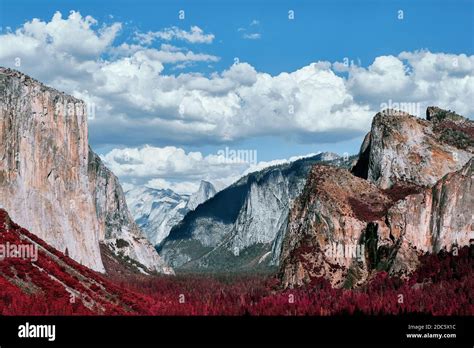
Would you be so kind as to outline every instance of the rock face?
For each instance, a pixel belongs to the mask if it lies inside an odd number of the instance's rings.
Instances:
[[[293,205],[290,215],[287,234],[283,246],[280,275],[285,285],[290,287],[310,283],[314,277],[325,277],[336,287],[353,287],[364,283],[374,270],[384,270],[403,277],[417,267],[419,254],[427,252],[431,253],[468,245],[472,237],[472,170],[474,162],[469,146],[460,145],[456,139],[464,139],[457,134],[451,138],[439,128],[439,123],[446,122],[446,118],[433,122],[433,115],[445,114],[441,109],[428,108],[430,119],[425,121],[406,114],[389,111],[377,114],[374,119],[371,131],[362,144],[359,160],[352,170],[358,177],[343,169],[317,165],[312,170],[304,190]],[[456,114],[459,129],[466,135],[472,127],[472,122]],[[454,156],[447,155],[454,152],[459,154]]]
[[[355,174],[377,184],[381,188],[385,189],[398,185],[408,184],[422,186],[432,186],[443,176],[450,172],[458,170],[472,157],[472,141],[474,134],[474,126],[473,122],[463,117],[431,106],[427,112],[429,120],[423,120],[400,111],[386,110],[377,114],[374,118],[371,130],[361,147],[360,155],[361,161],[354,169]]]
[[[8,211],[13,219],[57,249],[67,253],[73,259],[95,270],[104,272],[99,243],[104,242],[110,246],[119,238],[130,244],[116,251],[139,263],[144,262],[149,271],[168,271],[150,245],[140,236],[140,232],[129,215],[118,180],[103,165],[98,157],[89,149],[88,140],[86,107],[83,102],[46,86],[16,71],[0,68],[0,205]]]
[[[145,187],[137,187],[129,190],[125,193],[128,205],[135,221],[144,232],[152,245],[159,245],[168,235],[172,227],[179,223],[187,212],[186,206],[190,196],[180,195],[170,190],[164,190]]]
[[[202,180],[199,187],[198,191],[193,194],[190,196],[188,201],[186,207],[189,210],[195,210],[197,206],[203,203],[214,196],[216,194],[216,190],[214,186],[209,182]]]
[[[144,232],[148,240],[155,246],[159,246],[164,239],[168,236],[172,228],[179,223],[188,212],[215,195],[216,191],[213,185],[206,181],[201,181],[199,189],[192,196],[179,194],[169,189],[157,189],[145,187],[135,187],[129,190],[125,193],[128,205],[135,221]]]
[[[89,150],[89,179],[100,229],[100,240],[106,244],[112,251],[116,255],[124,261],[132,264],[139,270],[144,273],[148,273],[149,271],[169,274],[173,273],[172,269],[166,266],[164,262],[159,256],[154,248],[145,237],[140,229],[134,221],[129,211],[125,200],[125,196],[116,176],[105,166],[99,157],[91,150]]]
[[[338,255],[332,252],[341,246],[355,247],[362,245],[361,240],[364,231],[369,221],[376,220],[383,216],[392,200],[374,185],[367,181],[353,176],[348,170],[324,165],[315,165],[311,172],[304,190],[295,202],[290,213],[287,234],[284,242],[282,254],[282,276],[285,285],[300,285],[310,282],[313,278],[323,276],[329,279],[334,286],[342,286],[346,280],[350,267],[355,263],[360,263],[362,273],[366,277],[368,273],[365,264],[365,249],[363,255]]]
[[[289,209],[291,203],[303,189],[307,175],[314,163],[330,159],[336,164],[342,165],[344,161],[331,154],[321,154],[313,157],[306,158],[287,164],[275,166],[247,175],[231,186],[219,192],[215,196],[188,213],[180,223],[174,227],[159,249],[160,254],[171,266],[186,270],[213,271],[229,271],[267,269],[278,265],[282,241],[285,234]]]
[[[376,231],[379,249],[391,244],[390,239],[395,238],[398,251],[393,259],[392,263],[388,265],[394,274],[406,273],[412,270],[409,258],[414,252],[431,253],[436,253],[443,249],[450,251],[454,248],[469,245],[470,240],[474,238],[472,226],[472,213],[474,206],[472,189],[473,179],[474,158],[472,158],[460,170],[446,175],[436,183],[433,187],[425,189],[419,193],[410,195],[399,201],[389,209],[384,220],[378,222]],[[377,254],[377,264],[382,260],[381,255]]]
[[[9,212],[13,219],[61,251],[67,250],[70,257],[98,271],[104,271],[99,248],[99,229],[88,179],[88,153],[87,116],[84,111],[85,107],[81,101],[46,87],[20,73],[3,69],[0,72],[0,199],[0,205]],[[68,105],[72,106],[71,113],[66,115]]]

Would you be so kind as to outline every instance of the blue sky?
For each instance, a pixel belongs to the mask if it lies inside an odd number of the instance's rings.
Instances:
[[[474,2],[470,0],[439,1],[433,0],[411,0],[355,1],[351,0],[303,1],[263,1],[247,0],[205,1],[201,0],[179,1],[124,0],[108,1],[25,1],[19,0],[7,1],[1,0],[1,25],[15,28],[34,17],[47,20],[58,10],[66,14],[72,9],[91,16],[104,23],[114,21],[108,16],[113,15],[115,20],[132,23],[118,39],[125,39],[135,28],[143,31],[156,30],[174,25],[182,26],[197,25],[207,32],[215,33],[217,37],[214,45],[205,50],[223,57],[215,66],[218,71],[228,67],[236,56],[250,63],[259,70],[274,74],[284,71],[291,71],[317,60],[335,61],[347,57],[360,60],[363,65],[368,65],[378,56],[425,48],[433,52],[467,53],[472,54],[474,47]],[[248,26],[255,19],[261,23],[257,29],[262,33],[262,40],[240,40],[237,28]],[[289,8],[295,10],[295,22],[286,20]],[[402,22],[397,19],[398,9],[403,9],[405,18]],[[177,14],[183,8],[186,12],[185,20],[179,20]]]
[[[4,53],[0,53],[0,64],[12,67],[14,57],[22,57],[24,62],[19,69],[51,85],[81,97],[82,86],[99,101],[98,118],[90,121],[91,144],[103,156],[113,149],[174,146],[186,152],[199,151],[205,158],[226,146],[238,149],[253,149],[258,151],[258,161],[268,161],[320,151],[357,153],[363,135],[369,130],[370,120],[381,104],[390,100],[419,103],[422,108],[431,103],[450,106],[472,118],[468,99],[472,92],[472,58],[474,47],[474,2],[465,0],[451,1],[396,0],[392,1],[207,1],[201,0],[179,1],[0,1],[0,24],[5,42]],[[41,67],[13,42],[32,33],[15,32],[36,17],[43,23],[49,23],[58,10],[66,20],[71,10],[95,18],[90,30],[98,36],[102,29],[120,22],[120,30],[114,31],[113,40],[96,52],[93,46],[81,56],[58,36],[50,36],[62,44],[43,43],[45,52],[57,55],[48,67],[47,55]],[[135,101],[154,97],[145,93],[147,86],[138,91],[133,84],[118,94],[116,85],[124,81],[112,79],[117,70],[104,68],[103,61],[125,63],[132,57],[164,79],[148,81],[152,89],[156,84],[161,99],[170,88],[179,89],[182,82],[192,86],[206,84],[198,98],[208,113],[206,117],[185,112],[182,117],[176,112],[181,101],[157,102],[141,107]],[[188,33],[196,25],[202,35],[213,35],[209,42],[192,42],[175,36],[169,39],[158,38],[146,44],[137,41],[137,33],[162,32],[175,27]],[[195,59],[169,62],[160,60],[164,51],[206,55]],[[92,69],[72,73],[63,58],[64,53],[74,61],[98,65]],[[440,65],[444,78],[429,86],[433,93],[427,93],[421,88],[435,79],[426,72],[434,74]],[[294,102],[296,126],[281,112]],[[117,48],[122,44],[143,46],[117,56]],[[334,64],[346,60],[356,63],[353,69],[338,69]],[[285,89],[285,76],[276,79],[281,73],[288,73],[295,86]],[[219,111],[206,104],[214,102],[223,104]],[[444,90],[454,83],[457,89],[449,95]],[[193,88],[178,93],[192,98]],[[313,90],[314,83],[314,106],[308,108]],[[185,10],[185,20],[178,18],[179,10]],[[122,112],[121,122],[113,121],[118,112]],[[329,103],[323,108],[318,108],[318,100]],[[288,10],[294,10],[294,20],[288,18]],[[310,65],[317,62],[328,62],[329,66]],[[200,74],[208,80],[193,79],[195,74]],[[401,75],[393,73],[401,62]],[[125,102],[122,97],[134,95],[133,100]],[[328,101],[333,95],[341,97],[333,102]],[[167,76],[175,76],[177,81],[169,82]],[[229,122],[220,120],[217,116],[223,114]],[[214,90],[216,83],[222,83],[224,87]],[[234,65],[236,56],[240,62],[239,69]],[[323,93],[326,78],[329,92]],[[242,78],[257,75],[245,83]],[[107,118],[101,114],[107,109],[110,114]],[[377,83],[391,85],[386,90]],[[15,46],[13,54],[6,44]],[[70,74],[79,77],[72,83]],[[350,114],[355,120],[345,123]],[[421,91],[411,93],[410,87]],[[194,99],[185,105],[194,105]],[[172,178],[168,172],[163,178]]]

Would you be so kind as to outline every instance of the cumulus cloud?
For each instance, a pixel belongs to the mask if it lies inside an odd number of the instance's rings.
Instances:
[[[186,41],[190,43],[203,43],[208,44],[212,43],[215,37],[213,34],[205,34],[203,30],[197,26],[191,26],[190,30],[188,31],[179,28],[175,26],[166,29],[154,32],[150,31],[146,33],[136,33],[136,40],[142,44],[148,45],[151,44],[154,40],[159,39],[167,41],[176,40],[181,40]]]
[[[396,56],[378,56],[368,68],[353,66],[348,69],[349,75],[347,86],[350,92],[357,100],[367,102],[374,108],[390,99],[395,100],[399,103],[419,103],[422,111],[429,105],[437,105],[444,108],[453,109],[460,113],[471,117],[474,113],[474,104],[469,101],[474,99],[474,56],[439,53],[434,53],[424,50],[412,52],[403,52]]]
[[[34,77],[59,88],[59,81],[64,81],[64,85],[71,87],[67,92],[72,92],[76,85],[75,81],[81,82],[97,69],[97,62],[112,44],[122,27],[121,23],[113,23],[109,25],[99,25],[95,19],[89,16],[82,17],[79,12],[71,11],[67,18],[63,18],[61,12],[56,12],[48,23],[35,18],[27,22],[13,32],[7,32],[0,35],[0,63],[5,66],[15,68],[30,74]]]
[[[0,57],[11,56],[22,56],[26,53],[35,53],[37,49],[53,52],[59,52],[74,57],[79,61],[83,61],[84,59],[99,56],[113,41],[121,28],[121,23],[114,23],[108,26],[97,27],[97,21],[90,16],[82,17],[79,12],[71,11],[68,17],[63,19],[61,12],[56,12],[53,16],[50,22],[43,22],[36,18],[26,23],[14,32],[5,34],[1,36]]]
[[[148,145],[138,148],[132,148],[114,149],[101,157],[114,173],[123,178],[132,180],[139,178],[142,182],[157,178],[168,179],[172,178],[176,179],[199,180],[203,178],[209,180],[236,174],[241,173],[249,168],[250,164],[242,162],[230,161],[222,154],[211,154],[204,157],[201,152],[186,152],[184,149],[172,146],[160,147],[149,146]]]
[[[194,27],[185,35],[182,30],[174,27],[162,30],[156,37],[166,41],[158,48],[127,42],[115,44],[115,40],[122,27],[120,23],[100,24],[92,17],[73,12],[65,19],[58,11],[48,23],[34,19],[16,30],[0,35],[0,64],[21,70],[57,88],[79,97],[87,96],[96,106],[96,117],[90,121],[90,132],[93,144],[103,144],[132,147],[145,144],[174,146],[219,144],[263,136],[273,136],[311,143],[347,140],[364,134],[368,129],[374,113],[391,100],[395,103],[415,102],[421,105],[421,110],[430,104],[452,109],[467,116],[474,115],[473,92],[474,56],[417,51],[377,57],[367,68],[356,65],[346,66],[338,62],[314,62],[297,70],[273,75],[257,70],[250,64],[241,62],[207,75],[196,72],[170,74],[165,66],[185,67],[198,62],[214,63],[219,57],[204,53],[197,53],[168,43],[172,39],[212,41],[210,34],[205,34],[199,27]],[[20,67],[15,66],[15,57],[22,58]]]
[[[361,98],[382,98],[388,95],[397,96],[404,93],[406,89],[410,86],[411,82],[410,76],[406,72],[406,68],[402,61],[396,57],[392,56],[382,56],[376,58],[374,62],[367,69],[360,67],[353,67],[350,71],[349,85],[354,95]]]
[[[148,56],[148,65],[173,64],[192,62],[217,62],[219,58],[212,55],[196,53],[184,48],[180,48],[167,44],[163,44],[160,49],[144,47],[140,45],[124,42],[114,46],[114,42],[123,27],[122,23],[117,22],[108,24],[99,23],[92,16],[82,16],[79,12],[71,11],[65,19],[60,12],[56,12],[49,22],[34,18],[13,32],[8,31],[0,35],[0,64],[15,68],[30,74],[44,82],[71,93],[86,89],[92,92],[96,82],[93,78],[94,74],[99,73],[119,60],[135,59],[137,63],[143,61],[140,57],[134,58],[135,54]]]
[[[133,139],[135,126],[141,127],[140,140],[152,143],[152,137],[159,133],[162,140],[174,143],[178,140],[183,143],[201,142],[216,143],[266,135],[282,135],[298,138],[310,138],[321,134],[341,131],[358,134],[366,130],[373,113],[366,104],[358,104],[349,92],[344,80],[331,71],[329,63],[314,63],[292,73],[284,73],[274,76],[256,71],[252,66],[246,63],[235,64],[222,72],[209,76],[193,73],[175,75],[163,75],[163,62],[147,52],[137,52],[133,56],[121,59],[104,66],[94,76],[95,86],[101,86],[98,92],[106,102],[115,101],[111,106],[113,112],[109,115],[103,113],[102,118],[94,122],[106,131],[106,124],[129,130],[129,135]]]

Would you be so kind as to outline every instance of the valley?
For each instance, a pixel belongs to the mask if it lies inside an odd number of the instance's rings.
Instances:
[[[345,156],[325,152],[272,165],[250,172],[218,191],[212,183],[202,180],[197,191],[191,194],[179,194],[169,189],[135,186],[123,190],[119,180],[88,145],[86,115],[76,111],[64,118],[56,103],[82,103],[17,71],[1,68],[0,73],[1,88],[0,151],[2,158],[0,170],[0,241],[2,245],[17,245],[19,249],[36,248],[36,257],[4,255],[0,263],[0,314],[8,315],[310,315],[427,313],[437,315],[469,315],[473,313],[472,296],[473,281],[472,208],[473,122],[451,111],[429,106],[425,120],[394,109],[377,113],[357,155]]]

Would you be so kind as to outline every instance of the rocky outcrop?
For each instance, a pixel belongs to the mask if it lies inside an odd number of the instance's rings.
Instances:
[[[432,186],[442,177],[446,174],[460,169],[472,157],[472,148],[471,144],[474,132],[474,123],[466,118],[435,108],[428,108],[428,120],[421,119],[403,112],[391,110],[386,110],[379,113],[374,117],[371,130],[363,144],[359,154],[360,160],[353,170],[354,174],[367,179],[381,188],[385,189],[406,184],[422,186]],[[466,137],[471,140],[462,140]]]
[[[450,251],[455,247],[467,245],[472,237],[472,219],[471,212],[474,207],[471,190],[473,158],[460,171],[448,174],[431,188],[424,188],[418,193],[412,193],[401,199],[390,190],[381,190],[368,181],[355,177],[345,170],[327,166],[314,166],[303,193],[296,201],[290,214],[287,235],[283,246],[281,276],[286,287],[305,284],[317,277],[325,277],[336,287],[350,287],[359,285],[365,282],[373,270],[384,270],[400,276],[407,275],[417,267],[419,254],[438,252],[443,249]]]
[[[332,154],[321,154],[289,163],[275,166],[247,175],[229,187],[219,192],[215,196],[188,213],[180,223],[174,227],[159,249],[160,254],[171,266],[187,270],[211,271],[266,270],[278,264],[283,238],[286,230],[289,207],[302,190],[312,165],[321,161],[332,161],[334,165],[341,165],[346,162]]]
[[[186,209],[190,210],[194,210],[199,205],[203,203],[214,196],[216,194],[216,190],[214,186],[209,182],[202,180],[199,187],[198,191],[197,191],[190,196],[188,201],[186,205]]]
[[[87,118],[84,103],[77,99],[46,87],[22,74],[11,70],[0,69],[0,203],[10,214],[15,221],[34,233],[57,249],[68,252],[70,257],[95,270],[104,271],[99,248],[99,228],[88,178],[88,149]]]
[[[311,172],[303,192],[295,202],[290,213],[287,233],[285,239],[281,256],[282,262],[282,276],[285,286],[308,283],[314,278],[324,276],[335,286],[341,286],[346,282],[350,268],[355,264],[359,264],[360,279],[365,279],[369,273],[365,262],[366,255],[362,240],[367,224],[382,217],[392,203],[392,199],[388,195],[371,183],[363,179],[353,176],[348,170],[324,165],[315,165]],[[346,249],[352,248],[350,253],[346,254]]]
[[[172,227],[179,223],[189,210],[185,208],[190,197],[187,195],[180,195],[168,189],[157,189],[145,187],[135,187],[130,189],[125,193],[128,205],[135,221],[145,234],[152,245],[159,245],[169,234]]]
[[[113,253],[126,262],[131,264],[144,273],[151,271],[168,274],[174,273],[171,268],[167,267],[154,248],[145,237],[133,219],[128,209],[122,188],[117,178],[103,163],[99,156],[97,156],[91,149],[89,152],[89,178],[90,186],[95,204],[95,209],[100,229],[100,240],[104,243],[111,249]]]
[[[374,119],[371,132],[365,139],[360,151],[359,160],[352,170],[356,176],[342,169],[318,165],[313,168],[303,192],[296,200],[289,217],[288,230],[283,246],[280,276],[286,286],[296,286],[309,283],[316,277],[325,277],[336,287],[353,287],[362,284],[377,270],[384,270],[403,277],[417,268],[419,254],[435,253],[443,249],[450,251],[468,244],[472,238],[472,169],[474,161],[468,147],[460,150],[447,136],[442,140],[433,118],[433,109],[429,109],[430,120],[420,120],[406,114],[391,111],[377,114]],[[464,130],[469,128],[472,122],[456,114],[456,122],[461,122]],[[457,161],[447,154],[456,151]],[[367,180],[362,178],[365,171]],[[445,118],[436,122],[446,122]],[[435,114],[441,113],[438,108]]]
[[[139,263],[144,262],[152,270],[166,271],[152,247],[144,241],[129,215],[120,186],[115,176],[106,169],[96,155],[89,149],[86,106],[82,101],[48,87],[14,70],[0,68],[0,205],[8,211],[14,220],[57,249],[67,253],[73,259],[97,271],[104,271],[99,244],[102,240],[109,245],[118,238],[123,239],[128,245],[124,255]],[[145,261],[150,256],[152,261]]]

